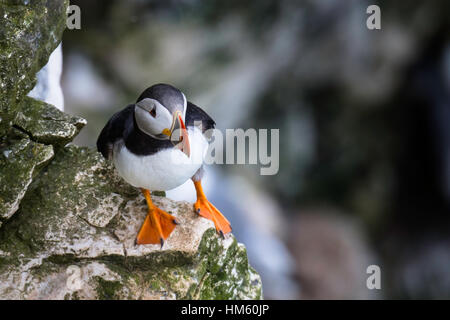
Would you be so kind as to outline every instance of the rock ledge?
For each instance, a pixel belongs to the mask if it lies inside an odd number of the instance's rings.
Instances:
[[[156,204],[176,217],[180,223],[165,243],[162,250],[159,245],[135,245],[134,240],[147,212],[144,198],[120,179],[98,152],[70,145],[59,151],[51,162],[31,184],[16,215],[5,224],[0,235],[0,297],[8,299],[262,299],[261,279],[248,264],[246,250],[232,235],[223,241],[215,232],[212,222],[196,215],[191,204],[186,202],[175,202],[163,197],[152,196]]]

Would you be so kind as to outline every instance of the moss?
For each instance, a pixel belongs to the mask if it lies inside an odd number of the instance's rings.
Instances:
[[[72,252],[78,239],[89,239],[94,242],[100,237],[113,231],[115,223],[110,223],[104,228],[91,227],[82,217],[83,213],[94,211],[101,205],[103,199],[110,197],[111,193],[117,193],[125,198],[133,196],[129,186],[116,176],[109,163],[105,162],[98,152],[84,148],[71,146],[60,148],[53,159],[32,182],[15,217],[7,221],[0,235],[0,250],[10,253],[9,257],[1,257],[0,276],[16,263],[17,269],[43,254],[49,255],[31,272],[34,279],[45,279],[48,275],[60,273],[71,264],[80,265],[93,261],[102,263],[118,276],[117,280],[111,281],[95,276],[95,287],[98,297],[102,299],[111,299],[140,298],[143,291],[145,297],[175,297],[179,299],[222,299],[261,298],[261,285],[260,280],[248,264],[245,248],[239,245],[233,237],[225,241],[219,238],[213,228],[207,230],[203,235],[197,253],[190,253],[174,250],[153,251],[141,256],[129,256],[112,253],[98,254],[93,258],[83,258],[84,252]],[[63,297],[70,299],[79,297],[71,294]],[[126,201],[122,201],[119,205],[123,210]]]
[[[35,75],[46,63],[50,54],[59,44],[65,25],[66,16],[65,12],[69,1],[51,0],[17,1],[6,0],[0,3],[0,22],[2,26],[0,30],[0,115],[0,136],[6,133],[11,124],[16,112],[17,104],[35,85]]]
[[[186,294],[193,282],[196,282],[195,275],[195,269],[196,265],[183,265],[175,267],[167,267],[159,268],[151,272],[145,272],[143,277],[140,281],[144,287],[153,292],[170,292],[175,295],[177,299],[186,299]]]
[[[99,299],[124,299],[129,298],[136,299],[140,297],[140,292],[146,293],[146,295],[167,297],[169,293],[174,294],[177,299],[232,299],[251,298],[260,299],[262,295],[260,279],[248,264],[245,249],[237,244],[234,238],[230,240],[231,244],[224,245],[223,241],[217,237],[212,228],[204,234],[198,254],[193,263],[179,264],[175,266],[166,266],[156,263],[141,269],[141,263],[130,262],[127,258],[119,256],[115,257],[110,256],[101,258],[89,259],[81,259],[69,254],[52,256],[46,259],[35,270],[33,274],[36,278],[58,272],[70,265],[85,265],[85,262],[92,261],[102,262],[106,267],[118,276],[117,280],[111,281],[98,277],[94,277],[95,287]],[[65,295],[67,299],[77,298],[72,295]],[[251,280],[251,274],[256,275],[255,279]],[[142,261],[146,261],[145,257],[141,257]],[[217,267],[218,262],[221,266]]]
[[[72,292],[74,293],[68,293],[64,295],[64,300],[81,300],[77,292]]]
[[[63,146],[73,140],[73,139],[85,125],[86,121],[80,117],[72,116],[62,112],[53,106],[41,101],[39,101],[29,97],[24,97],[17,109],[16,115],[14,120],[14,124],[22,129],[29,134],[31,138],[35,141],[46,144],[52,144],[56,146]]]
[[[238,299],[251,296],[255,299],[262,299],[261,281],[254,270],[249,266],[246,251],[244,247],[239,245],[234,237],[229,240],[231,243],[227,244],[228,248],[224,248],[224,242],[217,237],[214,230],[210,228],[205,234],[199,247],[199,254],[201,260],[197,275],[201,280],[196,287],[190,288],[188,298],[213,299]]]
[[[98,283],[97,290],[97,295],[98,299],[103,300],[112,300],[119,299],[120,297],[120,292],[123,286],[119,281],[108,281],[100,277],[95,277]]]
[[[32,180],[44,165],[48,163],[54,154],[52,146],[48,146],[30,141],[28,138],[21,138],[20,140],[10,139],[8,145],[0,149],[0,166],[2,169],[0,172],[0,217],[5,218],[10,218],[18,208],[18,206]]]
[[[195,261],[196,257],[183,252],[175,251],[155,251],[150,254],[143,257],[127,257],[127,263],[137,269],[142,270],[151,271],[155,271],[156,269],[168,267],[168,268],[183,265],[187,265],[191,264]]]
[[[44,66],[52,52],[59,43],[65,26],[67,1],[51,0],[19,1],[5,0],[0,3],[0,63],[0,150],[0,165],[2,169],[0,173],[0,216],[2,220],[9,219],[15,212],[32,179],[53,155],[53,147],[28,141],[30,137],[23,133],[21,138],[11,138],[11,132],[16,131],[12,126],[19,115],[38,110],[35,106],[40,103],[25,96],[34,86],[36,72]],[[49,123],[46,112],[39,114],[34,113],[32,118],[28,117],[21,124],[37,132],[32,126],[39,123],[45,124]],[[35,139],[48,144],[51,140]],[[49,105],[39,110],[52,110]],[[60,119],[71,116],[60,115]],[[57,125],[69,122],[65,120]]]

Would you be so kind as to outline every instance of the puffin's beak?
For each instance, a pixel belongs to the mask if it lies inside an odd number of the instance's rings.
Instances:
[[[189,157],[190,157],[190,146],[188,133],[185,125],[182,119],[181,114],[177,112],[176,117],[176,124],[174,128],[170,137],[170,139],[175,145],[177,147]]]
[[[190,156],[190,146],[188,134],[187,130],[183,121],[180,115],[179,114],[178,119],[180,124],[182,136],[181,146],[181,150],[188,156],[188,159]]]

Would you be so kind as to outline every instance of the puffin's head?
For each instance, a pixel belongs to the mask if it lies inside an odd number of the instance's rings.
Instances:
[[[180,147],[183,152],[189,157],[190,153],[189,140],[185,124],[185,119],[187,104],[186,96],[179,90],[172,86],[165,84],[156,84],[146,89],[137,100],[134,112],[136,123],[139,129],[146,134],[156,139],[163,140],[169,140],[176,145]]]

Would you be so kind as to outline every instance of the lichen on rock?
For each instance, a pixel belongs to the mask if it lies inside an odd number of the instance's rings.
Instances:
[[[0,138],[0,177],[0,222],[10,218],[16,211],[34,175],[52,158],[54,153],[53,149],[64,145],[71,141],[86,123],[84,119],[66,114],[52,106],[28,97],[24,97],[16,110],[13,122],[15,127],[10,127],[8,133]]]
[[[98,152],[70,145],[59,151],[52,161],[32,183],[15,218],[9,221],[0,235],[0,251],[8,254],[0,259],[0,296],[11,298],[62,298],[97,299],[105,298],[136,299],[262,299],[260,278],[248,263],[245,248],[231,236],[223,241],[216,233],[213,224],[195,213],[192,204],[172,201],[166,198],[153,196],[155,203],[175,216],[180,223],[160,250],[160,245],[135,245],[134,240],[147,212],[145,200],[119,178]],[[67,285],[71,275],[70,269],[78,270],[80,279],[77,285]],[[21,286],[15,280],[25,276],[27,280]],[[7,291],[16,287],[19,291]],[[11,268],[11,260],[15,262]]]
[[[30,140],[26,135],[15,129],[11,129],[10,133],[6,136],[2,137],[0,141],[0,166],[1,170],[0,175],[0,227],[2,222],[8,219],[17,211],[20,202],[24,196],[27,189],[36,173],[52,158],[54,154],[52,146],[38,143]]]
[[[65,25],[65,13],[69,1],[51,0],[47,1],[43,0],[30,1],[20,0],[5,0],[0,2],[0,147],[0,225],[14,214],[32,179],[53,155],[53,146],[44,140],[34,139],[27,134],[20,136],[17,129],[24,130],[13,122],[19,114],[27,114],[33,110],[32,106],[40,103],[25,97],[35,84],[35,73],[45,65],[51,52],[56,48],[60,41]],[[20,119],[27,127],[39,123],[46,119],[42,116],[31,121]],[[51,108],[47,105],[44,109],[51,113]],[[24,113],[19,112],[20,107]],[[68,137],[68,131],[64,133]]]
[[[14,117],[18,102],[33,88],[36,81],[35,75],[46,63],[51,53],[60,42],[65,25],[68,0],[63,1],[59,0],[2,0],[0,4],[0,122],[0,137],[8,131]]]
[[[72,116],[60,111],[55,107],[44,102],[28,97],[24,97],[21,103],[18,105],[15,117],[13,121],[15,125],[28,133],[31,137],[34,140],[41,143],[57,145],[64,145],[72,141],[73,139],[86,124],[86,120],[76,116]]]

